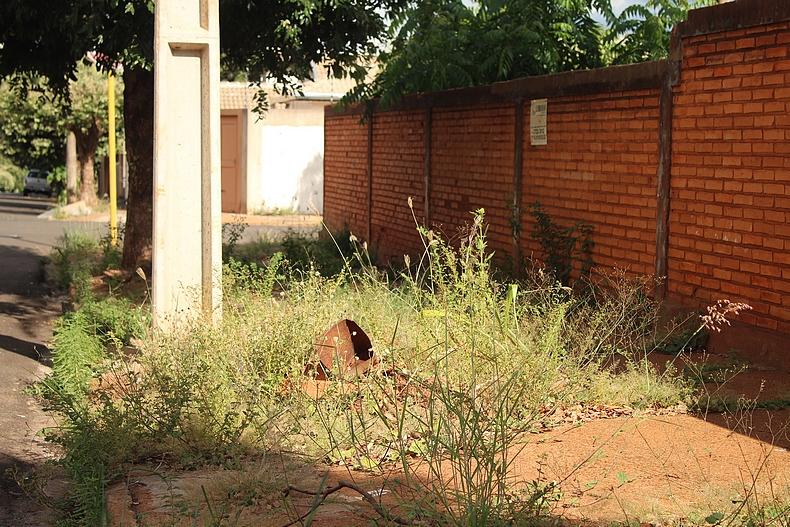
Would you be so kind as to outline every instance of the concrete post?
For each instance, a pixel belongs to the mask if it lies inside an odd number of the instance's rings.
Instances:
[[[221,195],[219,76],[219,23],[218,0],[157,0],[155,22],[154,162],[154,217],[152,262],[153,272],[152,303],[155,326],[163,330],[203,313],[210,314],[216,322],[221,315]]]

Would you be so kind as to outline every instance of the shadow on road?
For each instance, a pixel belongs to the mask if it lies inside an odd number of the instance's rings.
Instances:
[[[27,460],[10,455],[0,453],[0,525],[25,527],[54,525],[54,511],[49,509],[43,504],[38,502],[36,498],[27,495],[17,482],[17,479],[22,480],[40,470],[40,465],[31,463]],[[52,499],[46,496],[39,496],[46,502]]]
[[[0,245],[0,291],[0,349],[24,356],[46,365],[50,365],[50,355],[48,347],[42,343],[47,341],[47,334],[51,335],[51,323],[60,313],[59,305],[49,296],[52,292],[44,280],[44,270],[40,256],[35,250],[9,245]]]
[[[30,313],[28,307],[15,302],[8,302],[0,301],[0,315],[16,316],[24,316]]]
[[[36,216],[52,208],[57,204],[55,198],[33,197],[26,197],[19,194],[2,193],[3,200],[0,204],[0,213],[22,214],[28,216]]]
[[[0,295],[19,295],[27,298],[13,299],[0,298],[0,302],[6,305],[7,310],[18,312],[22,309],[26,312],[38,305],[38,299],[48,292],[44,283],[44,269],[40,255],[36,250],[12,245],[0,245],[0,291]],[[0,313],[9,314],[13,314],[0,311]],[[7,306],[10,302],[14,306]]]
[[[24,340],[11,336],[0,334],[0,348],[7,351],[21,355],[51,367],[52,367],[50,350],[46,345],[36,342]]]

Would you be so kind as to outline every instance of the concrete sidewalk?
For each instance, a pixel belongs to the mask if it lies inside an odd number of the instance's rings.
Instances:
[[[222,212],[222,224],[235,223],[243,223],[248,225],[291,226],[299,227],[310,226],[319,226],[322,222],[322,216],[313,214],[267,215],[250,215]],[[67,217],[62,219],[77,219],[84,221],[108,223],[110,216],[109,212],[94,213],[81,202],[60,207],[61,212]],[[54,216],[57,208],[51,208],[37,216],[42,219],[60,220]],[[117,210],[117,219],[120,224],[126,221],[126,210]]]
[[[322,216],[311,214],[277,215],[248,215],[232,213],[222,213],[222,225],[246,225],[240,242],[247,242],[254,241],[261,238],[266,239],[278,238],[293,230],[303,235],[308,235],[323,229]],[[109,224],[110,216],[109,212],[83,214],[79,212],[86,210],[76,202],[60,209],[68,216],[62,219],[55,218],[54,209],[50,209],[37,217],[54,221],[76,221]],[[117,220],[120,225],[126,221],[126,210],[117,210]]]
[[[240,222],[252,226],[264,225],[271,226],[317,227],[322,225],[323,217],[319,215],[246,215],[231,213],[222,213],[222,218],[223,224]]]

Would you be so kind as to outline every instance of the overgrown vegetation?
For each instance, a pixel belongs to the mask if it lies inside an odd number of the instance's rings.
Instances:
[[[564,286],[568,286],[576,264],[578,263],[580,276],[586,277],[595,265],[592,254],[595,243],[590,239],[594,227],[583,220],[576,221],[567,228],[560,227],[550,216],[540,202],[537,201],[529,207],[529,212],[534,221],[534,228],[531,237],[539,242],[541,248],[542,260],[545,266],[553,275],[558,282]]]
[[[25,170],[22,168],[17,166],[0,152],[0,191],[9,192],[21,192],[24,187],[24,182]]]
[[[240,243],[247,225],[243,223],[231,223],[223,225],[223,261],[228,264],[232,261],[260,265],[264,264],[277,253],[281,253],[289,263],[289,268],[305,272],[309,270],[316,271],[326,276],[337,275],[349,265],[358,270],[362,262],[354,257],[356,248],[352,234],[347,228],[336,233],[320,232],[305,232],[290,230],[284,236],[277,238],[260,237],[247,243]],[[366,264],[376,263],[375,250],[365,252]],[[348,255],[348,260],[343,256]]]
[[[103,298],[77,286],[73,289],[79,309],[58,321],[53,353],[53,374],[40,384],[41,393],[61,419],[61,427],[50,430],[47,438],[65,447],[61,464],[75,484],[67,502],[63,503],[64,525],[103,525],[107,520],[103,494],[107,486],[152,457],[172,468],[237,467],[252,453],[285,451],[328,463],[341,463],[374,472],[394,470],[401,476],[390,487],[405,504],[405,521],[457,526],[526,525],[543,520],[562,497],[561,489],[545,478],[513,480],[512,462],[524,443],[519,438],[535,429],[544,429],[559,409],[602,404],[640,409],[692,404],[692,385],[670,365],[662,374],[646,359],[656,343],[656,306],[648,294],[653,280],[627,277],[624,272],[591,273],[584,296],[567,290],[549,273],[534,271],[526,281],[505,283],[494,280],[482,209],[476,214],[459,247],[453,247],[431,231],[419,228],[427,252],[392,278],[373,267],[365,250],[350,233],[328,237],[329,242],[291,235],[278,245],[284,249],[263,261],[239,261],[239,238],[227,245],[223,281],[224,307],[221,325],[198,319],[170,334],[151,334],[146,307],[135,307],[112,290]],[[315,338],[344,317],[354,319],[370,336],[378,363],[367,376],[350,376],[335,368],[323,387],[322,397],[305,397],[305,372],[315,359]],[[65,237],[52,256],[64,284],[76,284],[113,262],[114,249],[76,234]],[[223,506],[203,491],[200,503],[213,504],[208,513],[212,518],[232,502],[254,503],[261,496],[237,489]],[[335,254],[343,254],[336,272],[312,259],[322,243],[333,243]]]
[[[122,254],[121,245],[113,245],[109,235],[99,239],[84,232],[76,231],[64,233],[58,244],[51,253],[49,259],[55,267],[56,272],[53,278],[58,285],[65,289],[74,288],[75,298],[82,299],[91,295],[90,288],[91,278],[109,269],[119,269]],[[119,229],[118,244],[122,243],[123,235],[123,229]]]

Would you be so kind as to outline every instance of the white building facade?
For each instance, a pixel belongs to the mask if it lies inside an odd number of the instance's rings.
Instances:
[[[323,213],[323,191],[324,107],[337,101],[352,85],[346,80],[322,79],[316,82],[305,83],[304,94],[287,97],[280,96],[272,90],[266,90],[270,109],[261,117],[254,112],[256,88],[247,83],[221,82],[220,89],[222,148],[222,211],[245,214],[268,213],[294,213],[305,214],[317,209],[319,213]]]

